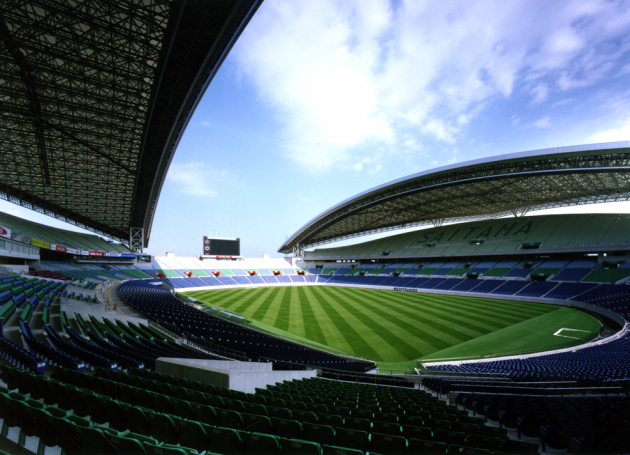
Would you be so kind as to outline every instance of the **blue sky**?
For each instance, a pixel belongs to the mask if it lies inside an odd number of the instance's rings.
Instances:
[[[249,257],[275,253],[286,237],[324,210],[359,192],[411,173],[472,159],[541,148],[630,139],[630,2],[573,0],[471,1],[461,2],[353,0],[266,0],[239,39],[201,101],[177,150],[159,200],[148,253],[161,255],[170,250],[183,257],[200,254],[202,236],[214,234],[241,238],[242,253]],[[1,201],[0,210],[56,226],[52,219]],[[630,212],[627,203],[587,210]]]

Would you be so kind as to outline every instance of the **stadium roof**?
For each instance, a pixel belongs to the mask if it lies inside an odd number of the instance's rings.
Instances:
[[[152,222],[163,182],[181,136],[202,95],[243,29],[263,0],[84,0],[6,0],[0,3],[0,93],[3,108],[0,117],[0,198],[116,239],[128,241],[131,227],[144,228],[144,243],[148,245]]]
[[[509,215],[520,216],[530,211],[559,207],[597,203],[630,200],[630,141],[562,147],[510,154],[475,160],[425,171],[389,182],[361,193],[338,204],[316,217],[297,231],[279,248],[279,252],[300,254],[305,248],[366,235],[430,224],[437,226],[449,222],[491,218]]]

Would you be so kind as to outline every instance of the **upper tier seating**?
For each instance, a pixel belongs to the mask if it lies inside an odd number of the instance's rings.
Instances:
[[[566,247],[574,247],[626,243],[630,238],[630,216],[606,215],[595,214],[593,215],[549,215],[529,216],[517,219],[506,218],[482,221],[476,221],[414,231],[347,247],[323,248],[306,252],[306,258],[337,259],[383,258],[387,252],[387,259],[422,258],[456,255],[468,256],[473,254],[506,253],[529,248],[557,251]],[[488,266],[478,266],[486,267],[507,268],[499,265]]]

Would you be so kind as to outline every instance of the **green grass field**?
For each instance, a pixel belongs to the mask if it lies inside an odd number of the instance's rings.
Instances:
[[[313,286],[286,286],[188,292],[184,295],[197,299],[201,305],[216,307],[245,316],[256,326],[269,331],[333,348],[337,350],[377,361],[380,368],[409,368],[415,365],[417,359],[433,360],[457,357],[479,356],[531,349],[539,349],[586,339],[601,327],[597,320],[579,311],[557,306],[479,298],[429,294],[397,292],[357,288]]]

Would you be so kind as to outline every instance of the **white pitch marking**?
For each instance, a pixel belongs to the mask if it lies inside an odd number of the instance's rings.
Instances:
[[[588,334],[588,331],[576,329],[566,328],[561,328],[556,332],[552,335],[556,336],[574,339],[581,339],[578,337],[574,337],[562,335],[559,334],[564,330],[567,331],[572,331],[587,332]]]

